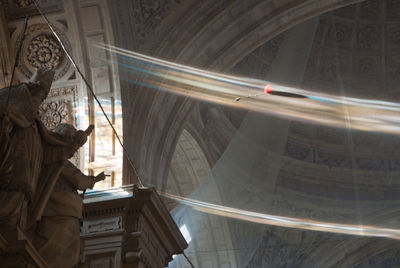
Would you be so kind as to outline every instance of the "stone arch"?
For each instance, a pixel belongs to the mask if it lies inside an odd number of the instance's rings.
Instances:
[[[298,1],[236,1],[221,8],[221,5],[213,5],[208,2],[203,2],[191,7],[190,12],[183,14],[180,18],[175,12],[170,15],[179,18],[174,28],[167,30],[170,25],[163,25],[159,30],[160,35],[148,39],[149,49],[145,48],[146,40],[140,50],[146,53],[199,67],[226,71],[255,48],[287,29],[311,17],[360,1],[329,0],[321,1],[316,0]],[[193,104],[190,99],[147,90],[138,90],[130,85],[122,85],[122,98],[131,100],[130,107],[124,104],[124,137],[131,137],[126,145],[130,154],[139,157],[135,161],[143,181],[149,185],[160,185],[167,177],[169,164],[179,136]],[[133,45],[129,46],[125,41],[126,49],[137,49]],[[200,23],[189,27],[189,21],[195,21]],[[211,19],[203,14],[216,15]],[[167,15],[166,21],[172,21]],[[166,40],[175,40],[172,43]]]
[[[168,179],[164,181],[165,185],[162,189],[167,193],[185,197],[187,197],[210,171],[210,167],[204,154],[200,146],[190,133],[185,128],[179,137],[177,145],[172,157],[170,169],[169,170]],[[170,211],[175,206],[175,202],[170,202],[170,200],[166,200],[167,207]]]

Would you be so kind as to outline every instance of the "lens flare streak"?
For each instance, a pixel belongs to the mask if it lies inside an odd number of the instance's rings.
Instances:
[[[382,228],[374,226],[360,225],[351,225],[334,223],[318,221],[300,218],[278,216],[239,209],[223,206],[201,201],[165,193],[160,193],[161,195],[185,205],[189,206],[196,210],[206,213],[221,216],[247,221],[261,224],[292,228],[326,232],[350,235],[377,237],[385,237],[395,239],[400,239],[400,230],[387,228]]]
[[[169,92],[210,102],[271,114],[285,118],[301,120],[341,128],[351,128],[357,130],[395,134],[400,134],[400,104],[392,102],[335,96],[298,89],[256,79],[231,76],[199,69],[174,63],[104,44],[95,45],[116,55],[111,62],[119,66],[121,73],[122,80],[132,84],[157,90]]]

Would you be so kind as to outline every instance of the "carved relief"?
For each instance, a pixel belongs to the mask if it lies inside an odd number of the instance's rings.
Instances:
[[[58,67],[62,59],[63,53],[59,44],[53,36],[47,35],[39,35],[31,40],[31,42],[28,46],[27,59],[29,63],[32,67],[38,68],[43,67],[47,67],[51,69],[54,69]]]
[[[322,77],[330,81],[337,81],[337,80],[339,76],[339,63],[337,57],[334,55],[327,55],[323,58],[325,58],[325,60],[321,62],[321,66],[320,70]]]
[[[313,129],[315,129],[315,134],[314,132],[315,137],[314,142],[318,142],[322,144],[344,144],[346,141],[345,136],[346,134],[341,130],[336,128],[320,126],[317,126]]]
[[[398,24],[394,24],[390,25],[387,25],[387,29],[388,33],[387,34],[387,38],[386,43],[387,41],[387,47],[390,49],[395,49],[400,47],[400,25]]]
[[[161,1],[146,1],[140,0],[140,5],[142,13],[143,19],[146,20],[150,18],[150,17],[159,13],[165,12],[166,6],[161,4]]]
[[[33,0],[15,0],[13,1],[16,6],[20,8],[24,8],[33,6],[34,4]]]
[[[347,47],[350,45],[351,37],[351,27],[348,25],[342,23],[336,22],[338,23],[333,23],[330,27],[328,31],[327,40],[328,44],[336,46],[342,46]]]
[[[390,159],[390,162],[391,170],[394,170],[399,171],[400,169],[400,159]]]
[[[64,97],[68,96],[71,97],[73,96],[75,88],[73,87],[66,87],[68,88],[63,88],[51,89],[51,90],[48,95],[47,98]]]
[[[391,40],[393,44],[400,46],[400,28],[397,28],[396,31],[392,32],[390,38],[391,36]]]
[[[329,166],[333,166],[345,168],[352,168],[352,163],[351,159],[347,156],[343,154],[336,154],[329,152],[318,151],[317,150],[316,155],[315,163],[318,163],[323,164]]]
[[[373,80],[373,84],[379,83],[379,78],[378,80],[380,65],[380,57],[356,56],[353,60],[353,69],[354,75],[353,79],[357,81]]]
[[[241,75],[244,75],[252,77],[265,77],[269,70],[270,66],[273,62],[277,55],[279,51],[279,49],[284,37],[284,34],[281,34],[267,42],[265,45],[261,46],[255,50],[249,55],[239,62],[231,71],[233,73],[237,73]]]
[[[343,91],[345,95],[356,95],[377,96],[377,99],[384,98],[391,96],[398,98],[395,92],[400,80],[400,2],[392,1],[367,0],[355,5],[345,7],[321,16],[319,22],[305,73],[303,84],[308,88],[313,88],[317,91],[325,91],[333,95]],[[378,147],[382,152],[382,147],[376,140],[366,141],[356,144],[359,133],[353,137],[354,141],[353,148],[357,153],[352,160],[348,154],[349,142],[345,133],[338,129],[332,128],[318,128],[300,125],[291,128],[285,152],[286,156],[303,161],[317,163],[333,167],[357,167],[363,170],[400,170],[399,162],[389,158],[377,161],[364,156],[373,153]],[[255,50],[234,67],[234,72],[244,76],[247,72],[256,73],[255,69],[260,69],[256,57],[262,55],[254,53],[273,45],[273,39]],[[388,151],[395,147],[396,141],[391,141],[386,146]],[[387,3],[391,10],[383,10]],[[316,146],[310,143],[310,139],[316,141]],[[274,49],[278,52],[280,43]],[[396,23],[392,22],[396,16]],[[263,60],[269,58],[262,56]],[[242,64],[247,61],[246,65]]]
[[[381,0],[370,0],[368,1],[363,1],[365,2],[361,3],[360,10],[360,15],[361,19],[372,20],[379,20],[381,12],[381,9],[380,4]]]
[[[47,128],[51,130],[55,129],[55,127],[61,123],[72,123],[72,112],[71,101],[65,100],[58,100],[60,101],[55,101],[44,103],[40,106],[40,118]]]
[[[399,20],[400,18],[400,2],[397,0],[387,0],[386,3],[386,11],[387,19],[392,20]]]
[[[98,220],[84,221],[83,224],[83,228],[81,232],[84,234],[88,234],[102,232],[108,231],[119,230],[122,228],[121,221],[122,223],[122,218],[123,217],[119,216],[117,217],[100,219]]]
[[[291,203],[286,200],[273,200],[271,204],[273,208],[281,213],[284,212],[286,216],[288,212],[291,217],[297,217],[320,221],[345,221],[347,216],[346,214],[341,214],[314,209],[310,208],[310,206],[295,204]]]
[[[39,114],[40,112],[40,118],[47,128],[51,130],[55,128],[59,123],[65,123],[74,124],[74,116],[73,112],[74,100],[74,87],[70,87],[68,88],[64,88],[52,89],[48,95],[46,100],[40,107]]]
[[[168,14],[169,11],[172,7],[172,5],[180,4],[179,0],[170,1],[166,0],[147,1],[142,0],[138,1],[134,1],[133,7],[136,20],[136,27],[135,31],[139,38],[139,43],[143,43],[145,38],[151,33],[154,33],[156,28],[160,25],[163,20]]]
[[[290,127],[290,132],[296,136],[300,137],[302,139],[307,139],[307,140],[313,137],[314,133],[313,127],[302,122],[296,121],[292,121]]]
[[[381,171],[385,171],[390,170],[389,167],[389,161],[388,161],[385,159],[380,159],[362,158],[355,159],[357,169],[370,170]],[[371,186],[375,184],[373,183],[371,183]]]
[[[75,103],[75,87],[67,87],[65,88],[51,89],[44,103],[40,106],[39,111],[39,116],[41,120],[48,129],[52,130],[56,128],[60,123],[68,123],[76,126],[74,111]],[[75,166],[80,167],[80,162],[79,151],[69,160],[75,164]]]
[[[377,26],[363,26],[362,28],[361,26],[357,34],[357,40],[356,45],[360,48],[375,49],[379,49],[380,47],[380,41],[379,41],[381,37],[380,32]]]
[[[265,267],[319,267],[315,260],[313,260],[308,249],[313,246],[310,244],[305,245],[302,243],[311,242],[316,243],[321,240],[307,238],[304,242],[305,237],[310,237],[310,233],[305,231],[295,231],[272,227],[271,226],[263,236],[258,247],[255,251],[251,259],[246,268]],[[316,235],[311,234],[311,238]],[[294,243],[289,241],[297,241]],[[292,238],[289,240],[288,237]]]
[[[263,49],[263,54],[259,56],[261,56],[266,60],[269,62],[273,62],[278,52],[283,40],[284,36],[284,34],[282,34],[275,37],[269,41],[267,46],[266,49]]]
[[[22,47],[19,67],[19,71],[26,77],[30,77],[35,70],[40,67],[47,67],[55,70],[55,80],[58,80],[66,74],[70,68],[71,64],[69,60],[65,57],[64,52],[61,46],[54,36],[54,35],[46,24],[35,24],[28,27],[26,31],[26,36]],[[71,48],[68,40],[62,32],[57,29],[56,30],[58,34],[65,45],[67,50],[71,50]],[[18,44],[19,36],[14,36],[15,44],[16,48]]]
[[[286,155],[292,158],[300,160],[303,160],[309,156],[311,151],[311,148],[293,143],[288,142],[286,146],[286,150],[285,155]]]
[[[389,55],[387,58],[387,81],[390,82],[400,81],[400,55]]]
[[[359,134],[353,137],[353,146],[355,154],[353,154],[353,160],[344,151],[340,144],[345,144],[343,133],[338,132],[337,135],[340,139],[331,139],[329,147],[323,145],[325,141],[329,142],[330,138],[326,135],[326,140],[320,135],[315,137],[315,141],[319,143],[319,145],[309,145],[302,143],[301,139],[299,140],[289,136],[284,155],[288,157],[306,162],[322,164],[332,167],[356,168],[360,170],[383,171],[396,171],[400,170],[400,161],[389,158],[377,157],[366,157],[367,153],[364,152],[372,152],[376,148],[384,149],[384,146],[379,142],[378,137],[374,137],[373,135]],[[374,181],[371,185],[378,183]],[[334,148],[337,152],[335,153],[332,148]],[[335,134],[334,130],[331,134]]]

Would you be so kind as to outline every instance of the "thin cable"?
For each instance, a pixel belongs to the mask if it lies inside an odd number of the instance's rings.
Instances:
[[[57,33],[52,26],[46,15],[40,10],[37,0],[33,0],[34,3],[38,11],[45,21],[56,38],[60,44],[63,50],[72,64],[78,72],[99,106],[102,112],[117,138],[118,141],[122,148],[124,153],[130,164],[138,180],[140,188],[144,186],[137,170],[127,151],[122,142],[117,132],[103,108],[100,102],[94,92],[91,86],[70,54],[67,50],[63,42]],[[192,268],[196,268],[185,253],[183,247],[181,249],[185,258]],[[162,203],[166,209],[166,205],[162,202]]]
[[[6,113],[8,112],[9,102],[11,93],[12,85],[14,77],[17,64],[18,64],[20,52],[22,47],[23,39],[24,41],[25,37],[26,28],[28,20],[28,16],[26,16],[24,22],[20,40],[19,41],[18,47],[16,52],[15,59],[11,76],[9,85],[9,89],[7,97],[6,108]]]
[[[112,129],[118,141],[122,148],[124,153],[134,172],[138,180],[139,184],[140,187],[144,187],[144,186],[140,177],[137,169],[130,157],[125,147],[124,147],[120,137],[118,134],[111,121],[105,112],[103,107],[102,105],[95,94],[91,86],[70,54],[67,50],[63,42],[55,30],[46,16],[41,10],[37,1],[38,0],[33,0],[34,3],[38,11],[45,21],[56,38],[60,44],[63,50],[72,64],[78,72],[89,90],[99,106],[108,123]]]
[[[183,255],[186,259],[189,264],[190,264],[192,268],[196,268],[195,267],[188,257],[184,251],[183,250]]]
[[[133,169],[135,174],[137,177],[141,187],[145,187],[144,186],[140,178],[136,168],[131,159],[120,138],[118,134],[104,110],[100,102],[94,92],[92,88],[78,66],[77,65],[72,57],[65,47],[63,42],[54,29],[45,15],[40,9],[38,4],[36,0],[34,0],[37,9],[48,25],[60,44],[62,48],[71,62],[78,72],[98,104],[103,114],[107,120],[118,140],[127,158]],[[191,266],[191,267],[196,268],[185,253],[183,247],[182,250],[184,256],[187,261]],[[164,206],[166,205],[163,202]]]

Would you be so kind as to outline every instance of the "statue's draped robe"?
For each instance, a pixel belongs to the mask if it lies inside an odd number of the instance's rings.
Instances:
[[[0,172],[0,201],[2,205],[0,208],[0,219],[6,219],[17,224],[25,214],[27,202],[35,203],[39,210],[43,205],[39,204],[47,200],[35,200],[36,194],[42,195],[44,190],[47,190],[46,184],[51,183],[56,180],[63,166],[62,159],[68,144],[64,142],[54,134],[49,132],[37,118],[39,103],[33,99],[30,93],[28,84],[22,84],[12,88],[8,108],[7,107],[8,88],[0,90],[0,121],[4,121],[4,115],[7,110],[10,121],[8,125],[2,125],[2,136],[0,142],[0,149],[7,151],[0,156],[0,163],[3,163]],[[43,164],[47,164],[47,170],[43,170]],[[39,173],[44,172],[43,176]]]
[[[37,227],[36,236],[34,243],[42,257],[44,258],[50,267],[55,267],[59,268],[66,267],[72,267],[78,263],[80,251],[80,223],[79,221],[82,217],[82,198],[78,195],[77,190],[85,190],[93,187],[95,182],[94,177],[85,175],[70,162],[66,161],[67,162],[63,169],[48,203],[44,211],[43,216]]]

